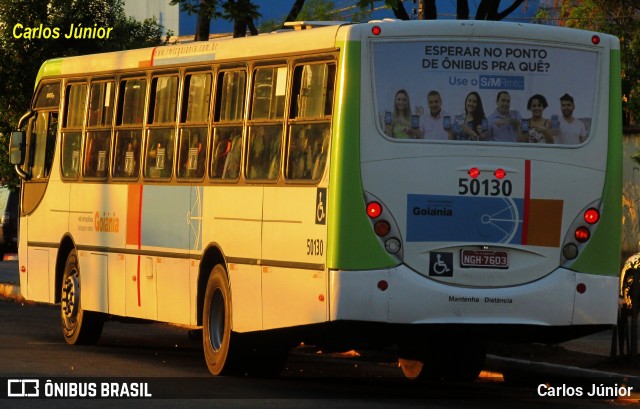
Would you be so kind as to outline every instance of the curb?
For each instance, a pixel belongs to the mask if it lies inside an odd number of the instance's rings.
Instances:
[[[494,355],[487,355],[486,361],[485,365],[487,369],[500,372],[514,373],[518,378],[522,377],[525,380],[534,380],[543,375],[547,377],[551,376],[558,379],[575,379],[606,381],[632,387],[634,391],[640,391],[640,376],[627,375],[619,373],[602,371],[572,366],[535,361],[530,361],[518,359],[501,357]]]

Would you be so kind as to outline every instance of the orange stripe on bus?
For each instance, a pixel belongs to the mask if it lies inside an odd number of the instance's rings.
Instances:
[[[141,228],[141,221],[140,223],[141,211],[142,185],[130,185],[128,189],[127,225],[126,244],[140,246]]]
[[[539,199],[531,199],[529,205],[528,231],[527,244],[535,246],[556,247],[560,246],[563,206],[563,200]]]

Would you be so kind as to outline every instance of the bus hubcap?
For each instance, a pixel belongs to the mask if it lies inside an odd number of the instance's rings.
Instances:
[[[61,306],[63,317],[68,324],[74,322],[78,311],[79,289],[77,273],[75,271],[68,276],[64,283],[62,290]]]

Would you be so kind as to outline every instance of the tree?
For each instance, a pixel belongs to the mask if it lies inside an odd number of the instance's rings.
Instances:
[[[218,0],[171,0],[169,4],[172,5],[180,5],[180,11],[186,12],[190,15],[197,15],[197,22],[196,31],[194,37],[194,41],[206,41],[209,39],[211,19],[223,17],[221,13],[217,11],[219,4]]]
[[[537,17],[542,21],[557,23],[562,26],[605,32],[617,36],[621,42],[622,85],[623,103],[623,122],[625,126],[637,124],[640,116],[640,5],[637,0],[573,0],[571,1],[564,1],[556,8],[538,10]]]
[[[228,0],[224,1],[216,0],[170,0],[170,5],[180,5],[180,10],[186,12],[190,15],[194,14],[198,16],[197,26],[194,41],[208,41],[210,32],[211,20],[221,18],[234,22],[234,37],[244,37],[248,28],[252,35],[257,35],[258,31],[253,23],[254,19],[261,16],[258,5],[253,4],[251,0]]]
[[[295,21],[302,10],[305,3],[305,0],[295,0],[293,5],[292,8],[287,16],[284,21],[287,22]]]
[[[234,37],[244,37],[248,28],[251,35],[258,35],[258,31],[253,22],[254,19],[259,17],[262,15],[258,12],[259,6],[255,5],[249,0],[228,0],[222,5],[223,11],[223,17],[228,20],[234,22]]]
[[[342,20],[341,16],[335,11],[335,3],[330,0],[309,0],[304,5],[296,19],[298,20],[327,21]],[[291,12],[290,14],[287,18],[291,17]]]
[[[525,0],[514,0],[510,6],[506,8],[502,11],[499,11],[499,7],[501,2],[500,0],[482,0],[479,5],[477,10],[475,20],[490,20],[497,21],[502,20],[509,15],[519,7]],[[461,2],[459,0],[458,4]]]
[[[501,0],[481,0],[478,6],[475,18],[477,20],[502,20],[518,8],[526,0],[513,0],[510,6],[499,12]],[[396,18],[403,20],[409,20],[410,18],[401,0],[384,0],[385,5],[392,10]],[[437,19],[436,0],[419,0],[423,19]],[[457,10],[457,19],[469,19],[469,9],[468,0],[457,0],[456,4]],[[357,5],[361,8],[373,8],[374,3],[378,0],[358,0]]]
[[[94,0],[87,2],[68,0],[0,0],[0,71],[5,80],[0,82],[0,154],[6,158],[9,132],[16,127],[19,118],[29,107],[33,91],[35,78],[42,63],[48,59],[67,56],[112,51],[158,45],[166,41],[163,37],[163,28],[154,20],[149,19],[142,22],[126,17],[122,0]],[[72,24],[76,27],[106,27],[113,28],[108,38],[92,38],[88,39],[64,38]],[[17,184],[17,177],[6,159],[0,162],[0,184]],[[27,37],[27,29],[38,28],[39,34]],[[54,27],[59,30],[58,38],[54,38],[53,31]]]

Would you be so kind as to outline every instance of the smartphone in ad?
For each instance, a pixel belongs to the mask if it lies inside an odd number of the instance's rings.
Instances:
[[[412,115],[411,124],[412,129],[418,129],[419,127],[419,115]]]
[[[386,125],[390,125],[392,122],[392,113],[389,111],[385,111],[384,118],[384,122]]]
[[[521,123],[521,128],[522,132],[529,132],[529,121],[527,120],[522,120]]]
[[[450,130],[451,128],[451,117],[449,116],[444,116],[443,119],[443,128],[446,130]]]

